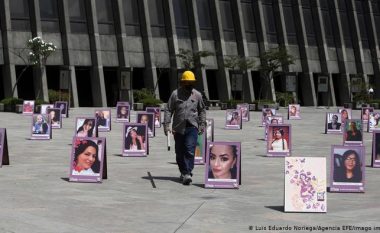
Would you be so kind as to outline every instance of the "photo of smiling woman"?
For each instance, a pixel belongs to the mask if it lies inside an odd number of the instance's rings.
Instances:
[[[99,149],[98,145],[94,141],[86,139],[82,139],[76,138],[74,142],[74,155],[72,163],[72,175],[78,175],[95,176],[99,175],[100,166],[100,162],[98,156]]]
[[[222,179],[224,180],[229,179],[236,179],[237,175],[237,149],[236,145],[214,145],[210,147],[209,158],[209,170],[208,179]]]

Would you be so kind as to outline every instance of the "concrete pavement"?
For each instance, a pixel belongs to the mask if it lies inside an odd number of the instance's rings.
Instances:
[[[366,232],[360,228],[342,229],[346,225],[357,227],[371,227],[371,232],[376,232],[375,227],[379,227],[380,206],[378,200],[380,196],[379,184],[380,170],[366,166],[366,192],[362,194],[354,193],[327,193],[327,214],[283,213],[284,183],[284,158],[266,158],[266,142],[262,140],[264,136],[264,129],[261,125],[261,112],[251,112],[251,121],[243,123],[243,130],[224,130],[225,111],[207,111],[207,118],[215,118],[215,141],[242,141],[242,184],[238,190],[216,189],[204,189],[204,165],[197,165],[194,170],[193,185],[184,186],[178,182],[179,171],[175,162],[174,149],[167,151],[166,140],[161,127],[156,132],[156,137],[150,140],[150,154],[144,158],[121,158],[122,124],[112,121],[112,132],[101,132],[99,136],[107,138],[108,179],[99,184],[68,182],[71,146],[72,137],[74,133],[75,116],[92,116],[95,108],[78,108],[70,110],[70,118],[63,119],[63,129],[53,129],[53,139],[48,141],[29,140],[30,134],[30,117],[12,113],[0,113],[0,127],[7,129],[11,165],[0,168],[0,232],[161,232],[311,232],[309,227],[333,227],[328,232]],[[328,109],[323,108],[301,107],[302,120],[284,121],[292,124],[293,147],[292,156],[315,156],[327,158],[327,170],[329,174],[331,144],[342,145],[342,135],[324,135],[325,111],[336,111],[336,107]],[[366,147],[366,164],[370,165],[372,133],[364,133],[364,143]],[[153,188],[147,172],[152,175],[156,188]],[[359,118],[360,114],[358,110],[353,110],[353,116]],[[286,108],[278,111],[286,117]],[[136,113],[132,112],[131,120],[135,120]],[[285,230],[286,226],[292,227],[292,230]],[[115,117],[115,108],[111,114]],[[322,232],[317,229],[312,232]]]

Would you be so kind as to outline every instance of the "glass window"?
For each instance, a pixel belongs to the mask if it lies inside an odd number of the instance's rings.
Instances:
[[[85,4],[84,0],[68,0],[68,6],[70,21],[71,32],[74,33],[87,33],[88,31],[87,26],[86,11]]]
[[[272,0],[266,0],[264,1],[263,2],[263,6],[264,20],[266,29],[266,33],[268,38],[268,42],[271,43],[278,43],[277,32],[274,14],[273,8],[273,4]]]
[[[362,47],[366,49],[370,48],[369,47],[369,43],[367,30],[365,21],[364,14],[365,13],[363,9],[362,1],[356,1],[356,9],[358,20],[359,27],[362,44]]]
[[[313,18],[311,6],[309,0],[304,0],[302,3],[302,9],[304,20],[305,27],[307,39],[308,44],[312,46],[318,45],[317,44]]]
[[[44,32],[60,32],[59,23],[59,17],[58,12],[57,1],[55,0],[39,0],[40,11],[41,23],[41,30]]]
[[[114,34],[115,32],[114,25],[114,21],[112,7],[112,1],[108,0],[96,0],[96,7],[98,24],[99,30],[99,34]]]
[[[326,42],[327,46],[331,47],[335,47],[336,45],[335,40],[336,42],[335,34],[333,28],[333,23],[331,18],[331,14],[333,14],[333,6],[329,6],[329,4],[326,0],[322,0],[320,1],[321,5],[321,8],[323,20],[324,27],[325,33]]]
[[[257,42],[256,28],[255,25],[253,9],[252,1],[242,0],[241,5],[242,3],[242,11],[244,22],[245,28],[246,38],[248,42]]]
[[[166,37],[165,25],[164,12],[162,1],[163,0],[150,0],[148,5],[149,9],[149,14],[151,26],[152,34],[153,37]]]
[[[372,9],[374,17],[375,24],[377,37],[378,43],[380,43],[380,4],[376,1],[372,1]]]
[[[284,18],[285,22],[286,30],[288,41],[289,44],[297,44],[297,41],[296,30],[293,15],[294,15],[293,12],[291,1],[287,0],[289,1],[283,1],[283,6]]]
[[[190,36],[187,8],[186,4],[186,0],[172,0],[174,12],[176,29],[177,35],[180,38],[189,38]]]
[[[220,0],[220,15],[221,13],[222,26],[224,35],[224,39],[227,41],[236,41],[235,31],[234,30],[234,24],[233,20],[232,13],[231,5],[229,0]]]
[[[12,30],[19,31],[30,31],[30,17],[28,0],[11,0],[13,1],[9,1],[10,6],[11,26]]]
[[[125,20],[126,34],[130,36],[139,36],[141,35],[140,26],[139,12],[138,1],[136,0],[123,0],[124,16]]]
[[[213,40],[213,29],[212,24],[210,7],[209,0],[197,0],[197,4],[198,16],[200,30],[201,34],[201,38],[205,40]]]

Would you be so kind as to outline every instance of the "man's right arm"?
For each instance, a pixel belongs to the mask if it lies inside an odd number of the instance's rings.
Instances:
[[[165,135],[169,134],[167,133],[172,131],[171,130],[170,126],[172,115],[173,115],[175,106],[174,107],[175,101],[175,97],[174,92],[173,92],[168,101],[167,105],[165,106],[164,113],[164,123],[163,121],[164,127],[164,131]]]

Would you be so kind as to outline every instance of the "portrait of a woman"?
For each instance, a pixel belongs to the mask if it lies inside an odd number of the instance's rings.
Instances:
[[[334,175],[334,181],[337,182],[361,182],[362,180],[361,160],[358,154],[355,150],[346,150],[341,157],[341,161],[340,166],[335,165],[334,170],[335,168]]]
[[[210,147],[209,156],[209,166],[208,179],[236,179],[237,175],[237,149],[236,145],[214,145]]]
[[[99,167],[98,150],[99,150],[98,146],[94,141],[90,140],[82,140],[76,139],[74,147],[75,148],[74,153],[74,158],[72,164],[72,175],[98,175],[99,173]]]
[[[125,144],[124,146],[126,150],[136,151],[137,150],[145,150],[145,145],[144,141],[145,135],[139,135],[138,133],[138,129],[136,126],[134,127],[129,126],[126,131],[125,140]],[[142,126],[140,127],[144,127],[146,126]]]
[[[78,129],[76,135],[79,137],[93,137],[94,133],[95,124],[95,120],[93,119],[85,119],[83,123]]]
[[[274,151],[282,152],[283,151],[288,151],[288,143],[285,137],[285,132],[283,129],[279,128],[273,130],[273,139],[270,145],[269,150]]]

